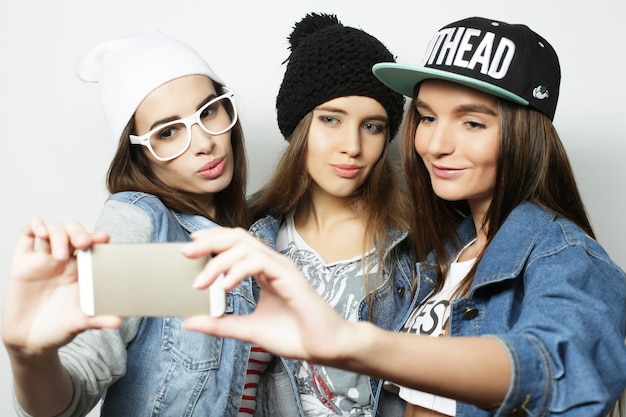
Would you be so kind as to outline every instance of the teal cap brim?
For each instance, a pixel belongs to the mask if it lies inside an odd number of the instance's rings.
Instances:
[[[415,85],[426,79],[439,79],[453,82],[473,88],[477,90],[503,98],[522,105],[526,106],[530,103],[521,97],[502,88],[477,79],[454,73],[426,67],[418,67],[388,62],[375,64],[372,69],[374,74],[379,80],[392,89],[406,96],[413,97]]]

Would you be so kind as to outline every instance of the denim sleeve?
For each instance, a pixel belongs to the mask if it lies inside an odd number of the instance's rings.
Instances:
[[[512,412],[525,410],[528,415],[598,416],[607,414],[612,405],[626,386],[626,348],[624,342],[626,335],[626,276],[604,253],[586,245],[567,244],[538,253],[536,248],[527,263],[524,274],[519,278],[524,280],[524,294],[519,317],[509,333],[496,335],[508,349],[512,365],[512,380],[507,394],[496,415],[508,415]]]

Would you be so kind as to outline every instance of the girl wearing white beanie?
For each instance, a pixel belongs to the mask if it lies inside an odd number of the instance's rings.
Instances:
[[[108,171],[107,186],[110,193],[95,227],[101,242],[126,243],[188,241],[192,232],[221,225],[247,227],[247,217],[245,197],[246,163],[242,132],[231,92],[205,61],[190,47],[148,26],[126,37],[104,42],[93,49],[78,63],[77,74],[84,82],[98,82],[102,109],[117,149]],[[87,316],[79,308],[76,278],[68,283],[62,279],[46,277],[44,268],[32,272],[33,263],[23,261],[24,269],[11,275],[3,319],[3,340],[9,353],[14,374],[16,409],[19,415],[86,415],[103,397],[102,416],[235,416],[247,413],[240,409],[250,351],[249,344],[183,330],[180,317],[135,317]],[[53,237],[63,230],[34,220],[26,231],[19,255],[44,255],[52,262]],[[252,286],[249,281],[227,293],[226,313],[247,314],[255,308]],[[56,259],[59,269],[77,267],[70,250],[62,260]],[[30,285],[26,277],[30,271],[39,285]],[[43,238],[39,246],[34,246],[35,236]]]

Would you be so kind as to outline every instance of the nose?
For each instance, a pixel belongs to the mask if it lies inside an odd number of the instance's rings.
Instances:
[[[416,149],[419,145],[423,150],[425,144],[427,152],[433,155],[445,155],[453,153],[454,149],[454,141],[452,132],[449,130],[444,122],[438,120],[436,126],[432,126],[427,129],[422,129],[418,126],[415,135],[415,143]],[[417,143],[421,141],[421,145]]]
[[[213,136],[201,128],[198,123],[194,123],[190,128],[191,142],[190,146],[192,147],[194,154],[210,154],[213,150],[215,146],[215,141]]]
[[[343,153],[347,154],[348,156],[353,157],[360,155],[362,148],[361,139],[361,133],[359,127],[354,127],[347,130],[345,136],[344,136],[342,145],[343,147]]]

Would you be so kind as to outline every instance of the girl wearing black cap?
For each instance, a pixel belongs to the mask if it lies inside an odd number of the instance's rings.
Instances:
[[[526,26],[479,18],[469,18],[443,27],[432,40],[422,68],[384,62],[373,67],[377,77],[392,88],[412,98],[403,133],[402,155],[413,208],[413,233],[418,260],[416,297],[419,304],[398,334],[361,322],[352,324],[338,316],[300,279],[298,268],[241,232],[228,229],[202,232],[188,248],[188,255],[223,252],[211,261],[198,285],[204,286],[222,272],[228,271],[227,287],[252,274],[260,285],[262,297],[252,316],[221,319],[193,318],[186,322],[187,328],[254,341],[274,353],[364,373],[391,381],[387,387],[409,403],[405,416],[606,416],[626,385],[626,274],[610,258],[594,237],[565,152],[552,121],[559,92],[560,68],[557,56],[549,43]]]
[[[407,233],[409,211],[389,154],[389,144],[398,130],[402,117],[404,98],[377,80],[370,68],[378,61],[393,62],[393,56],[377,39],[361,30],[344,26],[332,15],[310,14],[296,24],[290,37],[291,53],[276,103],[279,128],[289,144],[268,184],[252,199],[251,210],[256,223],[250,228],[251,233],[296,262],[311,283],[334,308],[351,321],[370,320],[387,329],[398,329],[409,311],[413,262],[409,255]],[[374,415],[382,383],[365,376],[309,362],[278,358],[260,382],[258,412],[271,416],[318,415]],[[388,408],[384,415],[394,415]]]

